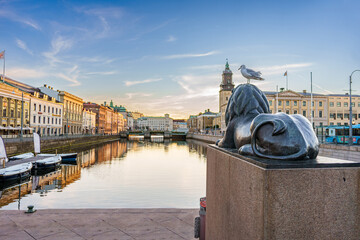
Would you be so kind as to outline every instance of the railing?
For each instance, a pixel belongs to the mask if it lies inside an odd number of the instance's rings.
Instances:
[[[71,134],[67,135],[61,135],[63,136],[55,135],[49,135],[41,136],[41,140],[51,140],[70,139],[87,137],[104,136],[120,136],[120,134],[75,134],[69,135]],[[26,142],[33,141],[33,135],[31,134],[27,134],[22,136],[24,137],[21,139],[20,135],[0,135],[4,140],[4,142],[17,142],[22,141]]]

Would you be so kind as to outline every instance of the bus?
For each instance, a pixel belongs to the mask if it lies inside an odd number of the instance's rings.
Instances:
[[[329,126],[325,128],[326,132],[326,142],[329,143],[340,143],[345,144],[349,142],[349,126]],[[353,144],[357,144],[360,145],[360,124],[358,124],[352,126],[353,132]]]

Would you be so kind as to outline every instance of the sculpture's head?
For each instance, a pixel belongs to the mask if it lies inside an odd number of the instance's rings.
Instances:
[[[299,114],[292,115],[288,115],[284,113],[278,113],[276,114],[261,114],[255,117],[250,128],[251,132],[251,146],[255,155],[259,157],[278,160],[296,160],[315,159],[319,150],[319,144],[316,136],[308,119]]]
[[[234,117],[240,116],[244,116],[249,114],[253,115],[257,115],[261,113],[269,113],[269,104],[265,94],[254,85],[250,84],[240,84],[234,89],[232,94],[228,102],[228,103],[225,115],[226,126]]]

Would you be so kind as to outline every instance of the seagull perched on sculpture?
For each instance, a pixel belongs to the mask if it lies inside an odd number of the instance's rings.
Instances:
[[[251,69],[246,68],[246,66],[245,65],[241,65],[239,69],[237,70],[241,70],[241,74],[247,79],[247,83],[250,83],[250,79],[259,80],[264,80],[264,78],[261,78],[261,73],[262,72],[258,71],[257,72]]]

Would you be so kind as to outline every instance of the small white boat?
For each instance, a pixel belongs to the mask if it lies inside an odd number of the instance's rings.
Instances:
[[[37,160],[33,163],[34,167],[40,168],[43,167],[47,167],[54,166],[58,164],[60,164],[61,160],[61,156],[59,155],[54,155],[56,156],[47,157],[43,159],[39,160]]]
[[[0,169],[0,186],[8,185],[8,184],[13,182],[15,183],[21,180],[30,176],[30,172],[33,166],[31,162],[27,162],[29,163],[25,163],[14,165],[13,166]],[[0,136],[0,157],[3,161],[8,162],[8,160],[4,143],[2,138]]]
[[[76,162],[77,154],[78,153],[67,153],[63,154],[59,154],[57,155],[61,156],[62,162],[63,163],[67,163]],[[58,154],[38,154],[37,156],[50,157],[55,156]]]
[[[26,153],[14,156],[9,158],[9,161],[11,161],[25,159],[29,158],[34,157],[34,154],[31,152],[27,153]]]
[[[31,162],[27,162],[29,163],[25,163],[19,164],[9,167],[1,169],[0,170],[0,178],[10,178],[11,176],[15,176],[20,174],[26,172],[30,171],[33,166]]]

